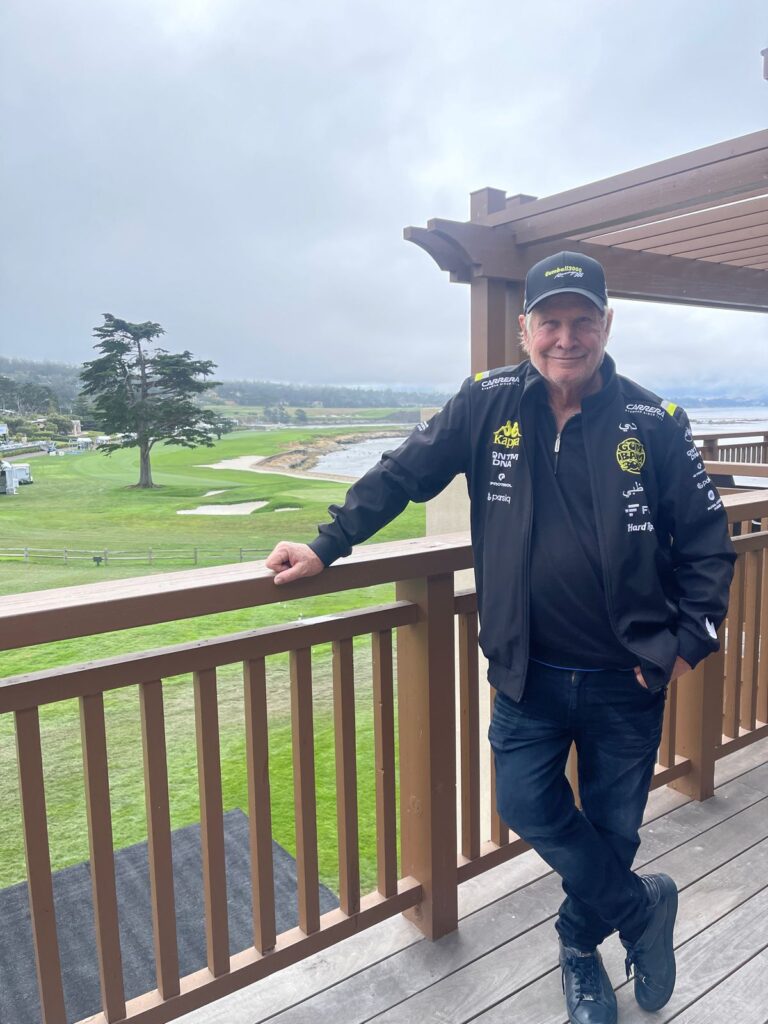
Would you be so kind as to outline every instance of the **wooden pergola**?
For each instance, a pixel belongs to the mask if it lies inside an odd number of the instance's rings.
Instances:
[[[430,220],[426,228],[407,227],[403,236],[426,250],[453,281],[469,283],[471,296],[471,372],[517,362],[521,358],[518,340],[518,315],[522,308],[523,283],[527,269],[544,256],[565,249],[593,256],[605,266],[610,297],[768,313],[768,129],[714,145],[545,198],[519,194],[508,197],[503,189],[485,188],[470,195],[470,221]]]

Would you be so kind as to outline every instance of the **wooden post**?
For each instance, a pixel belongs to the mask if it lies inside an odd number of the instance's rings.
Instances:
[[[397,599],[418,603],[422,613],[419,623],[399,628],[397,645],[401,815],[402,875],[417,878],[424,891],[423,902],[405,913],[429,939],[436,939],[457,928],[457,853],[455,732],[453,574],[443,574],[423,579],[408,580],[397,583]]]
[[[692,672],[681,677],[677,687],[676,738],[676,754],[689,758],[692,764],[690,773],[669,782],[670,786],[695,800],[705,800],[714,795],[714,771],[716,759],[716,750],[722,741],[724,669],[724,657],[721,645],[721,651],[711,655]]]

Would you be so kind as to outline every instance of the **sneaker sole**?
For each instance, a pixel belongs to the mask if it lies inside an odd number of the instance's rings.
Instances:
[[[668,993],[661,997],[650,997],[643,985],[636,978],[635,991],[635,998],[642,1009],[651,1012],[661,1009],[670,999],[674,990],[676,979],[676,964],[674,952],[673,938],[674,928],[678,906],[678,889],[669,875],[660,874],[656,877],[666,899],[666,910],[663,928],[663,938],[665,946],[665,953],[671,958],[672,966],[671,982]]]

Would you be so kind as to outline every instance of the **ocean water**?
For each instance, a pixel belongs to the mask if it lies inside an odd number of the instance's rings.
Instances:
[[[356,479],[362,475],[378,461],[383,452],[397,448],[405,438],[406,434],[401,437],[373,438],[347,446],[340,447],[336,450],[320,457],[313,469],[314,473],[326,473],[345,476]]]
[[[686,408],[695,436],[722,431],[726,433],[743,430],[735,440],[746,440],[755,439],[768,429],[768,406],[711,408],[690,406]],[[321,457],[314,468],[314,472],[346,476],[356,479],[377,462],[383,452],[398,447],[408,434],[404,433],[402,437],[374,438],[338,449]],[[749,485],[766,486],[766,479],[749,478]]]

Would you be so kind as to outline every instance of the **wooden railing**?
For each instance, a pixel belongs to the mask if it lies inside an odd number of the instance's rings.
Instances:
[[[387,604],[99,661],[0,680],[0,713],[14,714],[30,905],[43,1024],[63,1024],[66,1020],[54,904],[39,713],[42,705],[75,699],[79,702],[96,940],[103,1009],[94,1024],[123,1020],[152,1024],[169,1021],[301,959],[385,918],[404,912],[430,937],[437,938],[457,927],[457,884],[520,853],[526,846],[497,816],[490,771],[490,821],[481,822],[483,759],[490,756],[481,725],[488,689],[480,683],[475,592],[454,592],[454,572],[471,567],[471,549],[465,535],[368,546],[322,575],[279,589],[260,564],[232,565],[0,599],[0,646],[7,649],[386,583],[396,584],[395,600]],[[768,627],[768,531],[754,529],[768,514],[768,499],[733,494],[725,499],[731,522],[742,524],[731,610],[722,631],[723,650],[670,687],[653,786],[667,783],[700,800],[713,794],[715,759],[768,733],[768,659],[758,643]],[[103,694],[122,688],[135,688],[139,697],[147,821],[147,832],[157,989],[126,1001],[122,972]],[[194,693],[207,967],[180,978],[174,898],[163,679],[189,675]],[[242,662],[245,752],[242,772],[247,776],[252,886],[253,945],[230,956],[219,740],[217,671]],[[298,928],[276,934],[265,658],[287,651],[290,661],[290,699],[298,892]],[[336,799],[339,852],[339,909],[321,915],[319,906],[311,648],[332,644]],[[373,893],[360,892],[353,638],[370,635],[376,775],[375,797],[377,880]],[[400,860],[398,864],[395,780],[399,772]]]
[[[704,459],[719,462],[729,462],[759,464],[768,463],[768,432],[746,430],[702,434],[698,433],[694,434],[700,451]]]

